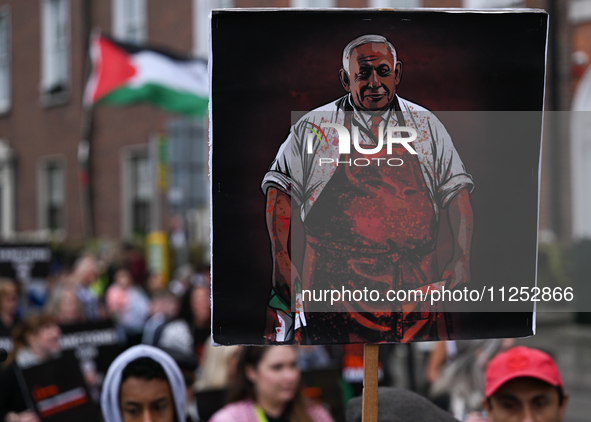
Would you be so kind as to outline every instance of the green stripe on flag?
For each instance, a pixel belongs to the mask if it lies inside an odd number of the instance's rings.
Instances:
[[[106,95],[97,102],[97,104],[102,104],[125,105],[144,101],[149,102],[156,106],[172,112],[185,114],[191,116],[201,116],[207,113],[208,107],[208,98],[204,97],[200,97],[193,94],[174,90],[158,84],[145,84],[138,88],[122,87]]]

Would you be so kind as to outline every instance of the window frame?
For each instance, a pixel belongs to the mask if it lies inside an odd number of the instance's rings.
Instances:
[[[568,17],[570,22],[576,24],[583,23],[591,21],[591,0],[571,0],[568,5]]]
[[[113,36],[119,40],[130,43],[135,44],[145,43],[148,38],[148,25],[147,4],[146,0],[112,0],[111,4],[112,8],[112,30]],[[135,4],[137,15],[127,15],[128,8],[125,5]],[[136,28],[134,33],[140,34],[136,36],[132,36],[129,31],[130,22],[135,23]]]
[[[133,169],[131,163],[139,157],[145,157],[148,165],[148,175],[150,178],[150,192],[148,202],[148,206],[146,234],[150,232],[151,214],[153,211],[154,202],[156,195],[154,183],[154,176],[150,168],[150,155],[149,144],[144,144],[125,146],[121,151],[120,159],[121,179],[121,210],[122,214],[121,227],[121,234],[123,239],[131,239],[139,233],[134,231],[134,215],[133,202],[135,198],[134,193],[135,188],[133,185]]]
[[[235,0],[193,0],[193,53],[194,57],[206,59],[209,57],[209,34],[210,30],[209,15],[212,9],[227,8],[231,8],[235,7]]]
[[[166,154],[167,180],[166,192],[168,209],[175,213],[179,213],[191,209],[197,209],[204,206],[208,206],[210,199],[208,174],[209,170],[209,155],[207,143],[208,135],[208,122],[204,120],[191,120],[175,118],[168,121],[166,130],[167,150]],[[186,192],[191,189],[200,189],[200,193]],[[175,199],[181,197],[182,202]]]
[[[1,6],[0,7],[0,20],[5,18],[6,44],[6,95],[5,99],[0,98],[0,116],[6,114],[11,110],[12,104],[12,74],[11,70],[12,62],[12,48],[11,13],[10,4],[6,4]],[[0,79],[0,84],[2,83]]]
[[[38,204],[38,226],[40,231],[48,233],[52,235],[56,234],[64,237],[67,230],[67,224],[68,220],[67,211],[67,199],[68,195],[67,190],[67,161],[64,155],[58,154],[41,157],[38,162],[37,178]],[[49,226],[50,222],[48,212],[50,197],[50,190],[47,170],[53,165],[58,165],[62,172],[62,189],[60,226],[54,229]]]
[[[69,101],[71,93],[71,78],[72,74],[71,51],[71,4],[70,0],[40,0],[41,4],[41,28],[40,32],[41,40],[41,69],[40,92],[41,102],[44,107],[66,104]],[[63,39],[64,37],[63,53],[64,85],[62,89],[53,93],[53,88],[59,86],[56,82],[60,75],[52,78],[51,74],[55,71],[56,66],[59,66],[56,61],[52,44],[54,39],[49,37],[50,31],[49,25],[53,26],[55,22],[49,22],[52,17],[50,9],[52,2],[63,2],[64,24]]]
[[[0,138],[0,187],[3,187],[0,190],[0,237],[3,239],[9,239],[13,238],[15,234],[16,194],[14,156],[14,152],[6,140]]]

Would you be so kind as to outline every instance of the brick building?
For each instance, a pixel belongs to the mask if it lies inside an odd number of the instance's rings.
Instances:
[[[41,0],[37,1],[3,1],[0,10],[6,81],[2,96],[0,124],[1,154],[3,159],[1,231],[4,238],[17,234],[28,234],[38,238],[54,237],[77,243],[93,235],[103,238],[120,239],[148,230],[150,210],[157,198],[154,187],[150,182],[149,140],[180,125],[184,135],[196,137],[205,152],[204,122],[190,122],[146,106],[120,108],[98,107],[90,114],[83,112],[81,105],[83,89],[89,72],[88,43],[90,31],[95,27],[129,42],[149,42],[190,54],[194,51],[193,29],[195,17],[191,1],[176,0],[168,2],[140,1]],[[80,141],[90,121],[91,125],[90,148],[90,213],[84,189],[79,179],[78,162]],[[203,178],[200,191],[207,189]],[[161,227],[166,216],[161,215]]]
[[[548,67],[547,110],[569,110],[573,89],[570,80],[571,33],[576,33],[574,50],[591,55],[590,24],[579,20],[574,28],[567,16],[569,2],[564,0],[170,0],[0,0],[0,233],[3,239],[19,238],[54,239],[79,244],[90,238],[124,239],[157,227],[166,229],[172,215],[182,215],[189,224],[189,234],[194,240],[207,242],[209,231],[207,179],[206,122],[189,120],[142,105],[123,108],[97,107],[90,115],[81,110],[82,94],[89,70],[88,39],[92,28],[98,28],[124,41],[155,44],[199,57],[207,57],[208,11],[213,7],[533,7],[549,9],[552,23]],[[563,149],[566,128],[558,128],[555,137],[546,141],[545,151],[552,150],[553,160],[544,159],[540,228],[560,239],[569,241],[571,222],[569,156]],[[154,147],[162,133],[168,140],[168,185],[161,193],[152,181],[151,165],[158,156]],[[79,161],[88,152],[80,146],[89,122],[91,129],[89,156],[89,188],[80,180]],[[572,1],[588,11],[588,1]]]

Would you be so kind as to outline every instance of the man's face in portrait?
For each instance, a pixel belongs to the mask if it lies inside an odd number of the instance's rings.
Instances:
[[[566,392],[561,401],[557,388],[543,381],[533,378],[521,377],[509,381],[501,386],[489,399],[484,401],[483,405],[489,414],[489,421],[494,422],[559,422],[563,419],[568,399]]]
[[[353,48],[349,62],[349,74],[342,68],[340,74],[341,81],[345,90],[351,93],[355,105],[360,109],[374,111],[388,109],[393,101],[396,93],[396,85],[401,81],[402,63],[395,60],[387,45],[383,43],[369,43]]]

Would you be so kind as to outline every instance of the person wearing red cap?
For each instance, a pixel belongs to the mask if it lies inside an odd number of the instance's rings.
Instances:
[[[482,405],[489,415],[489,422],[561,422],[564,416],[569,396],[565,391],[559,371],[553,359],[547,354],[541,351],[521,346],[516,346],[498,355],[489,362],[485,375],[485,398]]]

